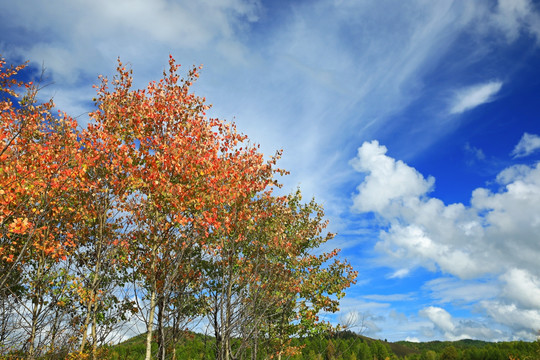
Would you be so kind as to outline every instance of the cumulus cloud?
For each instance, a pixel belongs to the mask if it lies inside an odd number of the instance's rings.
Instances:
[[[455,94],[449,111],[450,114],[459,114],[472,109],[478,106],[492,101],[495,94],[497,94],[502,87],[503,83],[499,81],[491,81],[486,83],[476,85],[458,90]]]
[[[451,333],[455,330],[455,326],[452,320],[451,316],[447,311],[443,309],[438,307],[430,306],[420,311],[420,315],[428,318],[439,328],[445,332]]]
[[[510,303],[510,304],[499,301],[484,301],[481,304],[492,318],[499,323],[505,325],[514,330],[513,333],[530,341],[536,340],[537,332],[540,327],[540,311],[537,309],[521,309],[515,304]]]
[[[376,249],[388,257],[386,264],[396,269],[394,274],[406,275],[405,269],[412,269],[420,266],[433,271],[441,271],[451,276],[447,279],[437,279],[425,285],[441,303],[481,303],[484,312],[495,321],[504,320],[503,324],[513,326],[505,317],[510,311],[523,317],[536,314],[540,309],[540,270],[537,265],[540,254],[540,245],[537,240],[540,232],[540,165],[516,165],[503,170],[496,178],[497,189],[478,188],[472,192],[470,207],[460,203],[447,205],[438,199],[427,196],[434,180],[427,180],[413,168],[386,155],[387,149],[376,142],[366,142],[359,148],[357,157],[351,163],[357,171],[364,173],[365,177],[353,196],[354,208],[359,211],[374,211],[387,222],[380,234]],[[459,336],[463,333],[472,334],[472,328],[453,331],[448,315],[442,308],[429,308],[422,312],[450,337]],[[525,329],[531,334],[535,333],[534,322]],[[494,309],[484,307],[496,304]]]
[[[433,178],[424,179],[422,175],[402,162],[403,161],[397,161],[385,155],[387,151],[386,147],[380,145],[376,140],[365,144],[358,149],[357,157],[350,162],[355,170],[368,173],[365,180],[358,188],[358,193],[354,198],[354,203],[353,208],[359,211],[366,212],[370,211],[379,212],[387,207],[392,203],[398,202],[402,203],[415,198],[422,196],[431,190],[434,182]]]
[[[405,341],[417,343],[420,343],[420,340],[416,337],[406,337]]]
[[[496,341],[497,340],[504,340],[508,339],[508,335],[504,334],[501,330],[488,327],[485,325],[473,320],[467,319],[455,319],[444,309],[439,307],[431,306],[423,309],[419,312],[419,315],[428,319],[432,322],[435,332],[441,333],[446,340],[454,341],[462,339],[476,339]]]
[[[518,158],[525,157],[531,154],[540,148],[540,136],[533,134],[524,133],[522,137],[511,153],[514,158]]]
[[[523,308],[536,310],[540,310],[540,281],[537,277],[522,269],[514,269],[509,270],[500,277],[503,282],[503,296],[507,299]]]

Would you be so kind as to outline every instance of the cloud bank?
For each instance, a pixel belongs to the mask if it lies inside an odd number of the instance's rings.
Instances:
[[[540,269],[537,264],[540,257],[540,244],[537,237],[540,232],[540,164],[511,166],[500,172],[495,181],[495,189],[478,188],[473,191],[469,205],[459,203],[446,205],[441,200],[428,196],[434,185],[434,179],[426,178],[413,168],[386,155],[387,149],[376,141],[364,143],[351,163],[356,170],[365,174],[364,181],[358,186],[353,198],[353,209],[362,212],[374,212],[385,221],[375,248],[387,257],[387,265],[404,275],[419,267],[446,274],[457,281],[448,283],[432,282],[427,285],[431,290],[451,303],[472,304],[478,302],[483,313],[496,323],[508,327],[515,333],[525,334],[533,340],[539,327],[540,311]],[[490,334],[484,326],[458,325],[445,309],[429,307],[419,314],[429,319],[449,339],[477,336],[489,338]]]

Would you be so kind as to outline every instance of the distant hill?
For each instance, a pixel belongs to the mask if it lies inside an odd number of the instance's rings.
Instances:
[[[442,354],[452,348],[457,357],[455,360],[465,359],[470,360],[506,360],[512,355],[515,359],[528,360],[540,359],[540,341],[532,342],[515,341],[494,343],[468,339],[451,342],[447,341],[416,342],[400,341],[394,343],[371,338],[348,331],[343,332],[292,340],[293,345],[302,347],[302,353],[287,359],[298,360],[373,360],[396,359],[419,360],[434,358],[439,359],[445,358]],[[213,337],[197,333],[187,332],[185,337],[176,348],[176,359],[215,359],[214,350],[215,342]],[[107,349],[107,358],[115,360],[135,360],[144,359],[145,334],[142,334]],[[154,344],[154,354],[157,350]]]
[[[431,350],[436,351],[441,350],[449,346],[453,346],[457,349],[481,348],[494,343],[479,340],[465,339],[456,341],[441,341],[419,342],[399,341],[395,343],[410,348],[422,351],[423,350]]]

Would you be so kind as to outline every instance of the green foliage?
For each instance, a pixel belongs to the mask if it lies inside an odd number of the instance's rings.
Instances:
[[[301,347],[301,351],[298,355],[282,356],[282,360],[383,360],[387,359],[428,360],[505,360],[511,358],[518,360],[534,360],[539,359],[540,342],[526,342],[520,341],[491,343],[482,341],[464,340],[453,342],[441,341],[421,343],[414,343],[402,342],[394,343],[373,339],[350,332],[342,332],[330,334],[291,339],[291,345]],[[214,338],[200,334],[190,333],[176,348],[177,359],[215,359],[214,347],[215,343]],[[117,359],[136,360],[144,358],[144,336],[138,336],[121,344],[111,347],[108,351],[111,359]],[[268,355],[263,349],[259,349],[257,359],[267,359]],[[241,359],[251,359],[249,351]],[[398,349],[397,353],[392,349]]]
[[[458,360],[459,356],[457,351],[455,347],[453,346],[447,346],[443,351],[441,355],[441,360]]]

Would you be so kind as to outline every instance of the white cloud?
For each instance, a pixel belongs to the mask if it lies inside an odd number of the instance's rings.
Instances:
[[[204,59],[208,58],[207,48],[221,49],[221,60],[228,60],[229,48],[235,49],[241,45],[237,35],[245,24],[257,20],[261,2],[249,0],[228,0],[219,2],[199,1],[195,2],[158,0],[152,2],[141,0],[128,1],[124,0],[114,2],[101,0],[85,3],[75,3],[65,0],[44,3],[39,1],[20,0],[5,7],[6,25],[17,24],[18,30],[30,33],[32,41],[10,44],[10,53],[46,66],[60,83],[75,84],[85,75],[89,74],[93,77],[111,68],[116,57],[120,56],[125,60],[142,67],[144,72],[152,71],[159,75],[160,68],[151,70],[150,67],[165,63],[168,52],[179,53],[189,51],[199,58],[197,65]]]
[[[450,314],[445,310],[439,307],[430,306],[420,311],[420,315],[429,318],[436,326],[442,330],[447,333],[451,333],[455,330],[455,326],[453,322]]]
[[[540,327],[540,311],[536,309],[521,309],[515,304],[508,304],[498,301],[484,301],[481,304],[492,318],[499,323],[506,325],[512,329],[514,329],[514,333],[530,341],[536,340],[537,332]]]
[[[519,166],[510,168],[501,173],[496,179],[503,181],[504,186],[499,192],[493,193],[486,189],[477,189],[473,192],[471,203],[477,213],[485,213],[483,220],[485,224],[485,239],[482,243],[492,259],[497,259],[501,272],[505,269],[519,268],[524,269],[536,276],[540,276],[540,270],[537,265],[540,257],[540,244],[537,240],[540,232],[540,163],[529,167]]]
[[[417,197],[422,196],[431,190],[434,182],[433,178],[424,179],[423,176],[405,164],[401,161],[397,161],[385,155],[387,151],[386,147],[382,146],[376,140],[369,143],[364,143],[358,150],[357,157],[350,162],[354,169],[360,172],[369,172],[365,180],[358,188],[358,195],[354,197],[353,209],[364,212],[371,211],[380,212],[394,202],[398,202],[402,203]]]
[[[406,337],[405,341],[417,343],[421,342],[420,341],[417,337]]]
[[[540,163],[532,166],[516,165],[503,170],[496,179],[501,188],[495,191],[484,188],[478,188],[472,192],[471,205],[455,204],[446,205],[440,200],[426,195],[434,180],[427,181],[414,169],[385,155],[387,149],[376,142],[365,143],[359,148],[358,155],[351,163],[356,169],[366,175],[353,198],[355,209],[361,211],[374,211],[387,222],[380,234],[376,249],[387,256],[385,264],[396,270],[395,274],[406,275],[403,269],[411,269],[419,266],[452,275],[449,280],[437,279],[426,284],[426,288],[443,303],[471,304],[477,302],[484,304],[508,304],[515,308],[503,307],[496,305],[496,309],[484,308],[484,312],[494,320],[505,319],[510,309],[517,314],[534,314],[540,310],[540,270],[537,265],[540,254],[540,244],[537,237],[540,232]],[[452,331],[447,314],[437,308],[430,308],[422,313],[438,323],[438,327],[447,332],[449,338],[469,334],[487,335],[483,329],[464,325],[460,331]],[[536,332],[536,328],[516,322],[521,328],[514,330]],[[514,326],[509,321],[505,320],[504,325]]]
[[[415,299],[415,295],[410,293],[406,294],[399,294],[381,295],[377,294],[369,295],[365,295],[362,297],[370,300],[386,302],[403,301],[409,301]]]
[[[502,295],[507,299],[525,309],[534,309],[538,311],[540,308],[540,281],[537,277],[522,269],[515,269],[511,269],[501,276],[501,280],[504,282]]]
[[[409,275],[410,271],[410,269],[404,268],[397,270],[388,277],[391,278],[403,278]]]
[[[500,286],[495,280],[471,280],[465,281],[450,277],[443,277],[428,281],[424,285],[424,289],[430,292],[432,298],[443,304],[449,303],[466,305],[475,303],[479,301],[494,298],[500,294]]]
[[[468,143],[467,142],[464,148],[465,152],[471,156],[473,161],[469,161],[470,165],[476,161],[483,161],[487,158],[482,150],[482,149],[472,146]]]
[[[435,331],[441,333],[446,340],[453,341],[464,339],[477,339],[494,341],[503,340],[508,340],[508,336],[498,329],[491,328],[474,320],[466,319],[454,319],[449,312],[442,308],[433,306],[422,309],[419,313],[420,316],[427,318],[432,322]]]
[[[493,101],[493,97],[501,88],[503,84],[499,81],[492,81],[485,83],[476,85],[458,90],[453,98],[451,106],[449,110],[450,114],[459,114],[483,104]]]
[[[522,137],[511,153],[511,155],[515,158],[525,157],[531,154],[540,148],[540,136],[533,134],[524,133]]]
[[[516,40],[523,31],[535,37],[539,42],[540,38],[540,18],[534,10],[534,6],[530,0],[499,0],[495,14],[492,16],[495,23],[505,34],[507,41],[511,42]]]
[[[507,168],[502,171],[497,175],[496,180],[497,183],[504,186],[518,180],[522,180],[526,178],[530,173],[531,169],[528,165],[519,164],[518,165],[514,165]]]

